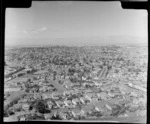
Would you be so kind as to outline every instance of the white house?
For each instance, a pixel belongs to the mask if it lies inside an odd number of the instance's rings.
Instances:
[[[26,111],[28,111],[30,106],[28,105],[30,104],[25,103],[22,105],[22,109]]]
[[[47,104],[49,109],[51,109],[53,105],[53,102],[52,101],[48,101]]]
[[[105,106],[108,110],[112,110],[111,106],[107,104]]]
[[[20,121],[25,121],[27,119],[23,116],[20,116]]]
[[[49,99],[48,98],[47,94],[42,94],[42,97],[45,101],[45,99]]]
[[[75,117],[82,115],[81,114],[81,110],[77,109],[73,109],[72,111],[72,115]]]
[[[73,105],[71,100],[65,100],[64,103],[66,106],[70,106]]]
[[[72,102],[74,105],[80,104],[81,103],[79,99],[75,98],[77,99],[73,99]]]

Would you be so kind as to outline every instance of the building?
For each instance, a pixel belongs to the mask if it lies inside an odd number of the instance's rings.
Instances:
[[[91,103],[93,95],[88,93],[88,94],[85,95],[85,99],[86,97]]]
[[[82,107],[82,111],[84,111],[84,115],[89,114],[87,113],[92,113],[92,111],[93,111],[95,106],[93,104],[89,104],[86,106]]]
[[[84,113],[83,109],[82,111],[78,109],[73,109],[72,111],[72,115],[75,117],[79,116],[84,114]]]
[[[49,100],[48,102],[47,100],[48,109],[51,109],[54,104],[53,102]]]
[[[100,104],[95,104],[95,106],[93,110],[95,110],[99,112],[106,112],[106,110],[105,106],[99,103]]]
[[[17,111],[21,110],[21,104],[17,104],[13,105],[14,109]]]
[[[105,100],[109,98],[110,98],[108,94],[104,92],[100,92],[102,93],[98,93],[97,96],[103,100]]]
[[[65,104],[61,101],[60,100],[55,102],[58,107],[63,107],[63,109]]]
[[[33,98],[34,96],[34,99],[40,99],[38,100],[42,99],[42,96],[40,94],[34,94]]]
[[[112,110],[112,107],[110,105],[106,104],[105,106],[108,110]]]
[[[99,98],[98,97],[94,97],[93,96],[92,101],[95,102],[99,101]]]
[[[137,97],[139,97],[137,96],[139,95],[134,92],[130,92],[130,96]]]
[[[53,92],[52,94],[52,98],[56,100],[57,99],[59,99],[59,96],[60,98],[62,94],[57,92]]]
[[[65,100],[64,103],[66,106],[72,106],[73,105],[71,100]]]
[[[90,103],[90,99],[89,101],[88,99],[84,97],[80,97],[80,102],[81,100],[82,104]]]
[[[76,98],[72,100],[72,103],[75,105],[79,105],[81,103],[79,99],[77,98]]]
[[[64,112],[60,112],[59,114],[62,119],[65,120],[69,118],[69,117],[68,113]]]
[[[83,81],[87,80],[87,78],[82,76],[82,80],[85,80]]]
[[[89,89],[85,90],[85,93],[92,93],[93,91]]]
[[[67,96],[71,95],[73,91],[71,90],[67,90],[63,92],[63,95]]]
[[[22,105],[22,109],[26,111],[28,111],[30,107],[31,106],[27,103],[25,103]]]
[[[46,100],[47,99],[49,98],[47,94],[42,94],[42,99]]]
[[[117,116],[119,117],[129,117],[129,115],[125,113],[123,114]]]
[[[44,114],[45,121],[46,120],[47,120],[51,118],[51,115],[49,114]]]
[[[19,121],[25,121],[26,120],[25,115],[24,117],[23,115],[19,117]]]

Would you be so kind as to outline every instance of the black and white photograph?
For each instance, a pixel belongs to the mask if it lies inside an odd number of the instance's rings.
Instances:
[[[146,123],[147,117],[147,82],[148,60],[148,12],[143,9],[122,9],[120,1],[45,1],[32,1],[32,6],[29,8],[6,8],[5,19],[5,30],[4,67],[4,91],[3,122],[37,121],[75,122],[116,122],[120,123],[124,122],[141,123]]]

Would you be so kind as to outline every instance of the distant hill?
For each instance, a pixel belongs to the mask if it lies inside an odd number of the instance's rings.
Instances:
[[[56,38],[54,39],[50,38],[38,39],[27,39],[29,38],[23,39],[7,39],[8,41],[6,42],[6,47],[10,48],[11,47],[30,47],[49,46],[53,46],[57,45],[62,46],[60,45],[67,46],[98,46],[113,45],[126,46],[130,45],[135,46],[147,46],[148,42],[147,38],[143,37],[131,36],[122,35],[124,36],[111,36],[105,37],[101,36],[97,37],[85,37],[67,38]],[[7,44],[10,41],[11,44]],[[35,44],[36,41],[36,46]]]

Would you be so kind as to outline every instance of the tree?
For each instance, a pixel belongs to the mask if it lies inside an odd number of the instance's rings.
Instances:
[[[43,114],[47,112],[46,110],[46,106],[44,102],[44,101],[41,100],[39,101],[35,104],[35,108],[38,112]]]
[[[128,110],[128,106],[125,106],[125,104],[121,104],[123,105],[118,105],[114,108],[113,109],[111,114],[112,116],[116,116],[116,117],[121,114],[123,114]]]
[[[9,109],[8,109],[6,113],[9,115],[14,115],[15,114],[13,110]]]
[[[9,117],[8,113],[5,111],[4,112],[4,117]]]
[[[73,75],[75,73],[75,69],[73,68],[69,68],[68,71],[69,75]]]

